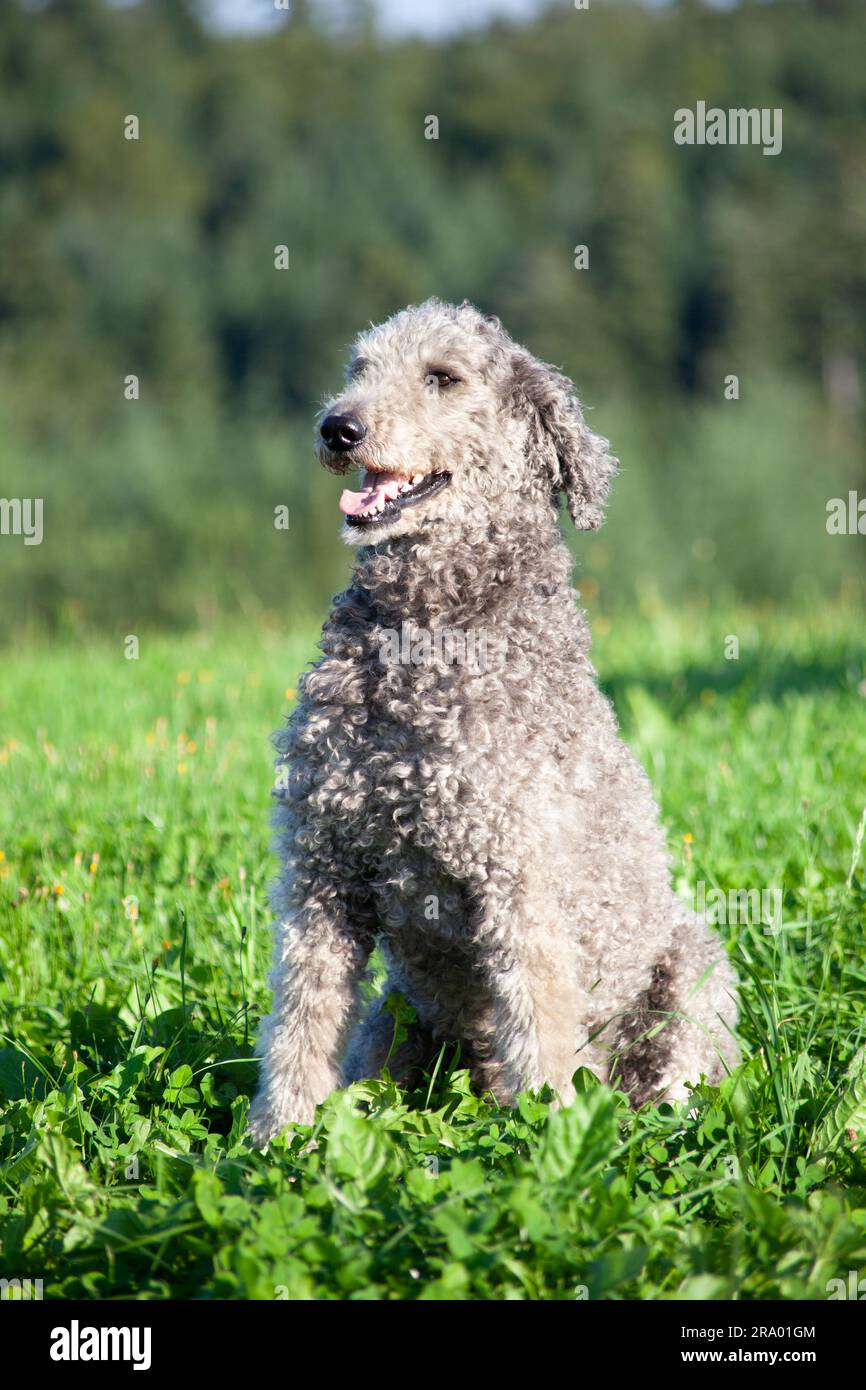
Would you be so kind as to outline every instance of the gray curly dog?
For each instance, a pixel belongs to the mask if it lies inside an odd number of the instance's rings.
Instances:
[[[352,582],[334,604],[321,639],[322,658],[303,678],[298,705],[278,738],[276,938],[272,1012],[262,1028],[262,1080],[251,1111],[251,1135],[259,1145],[293,1122],[307,1123],[334,1087],[379,1073],[393,1041],[393,1022],[378,1000],[362,1013],[358,988],[376,943],[388,962],[387,986],[405,993],[418,1017],[388,1065],[395,1078],[409,1085],[447,1040],[456,1044],[478,1090],[508,1105],[522,1088],[550,1084],[567,1103],[580,1065],[627,1092],[633,1104],[688,1097],[687,1082],[718,1081],[736,1061],[736,980],[722,946],[672,891],[664,834],[647,777],[619,736],[613,709],[597,687],[587,625],[570,584],[571,559],[557,521],[560,493],[577,528],[597,528],[616,465],[605,440],[589,431],[571,381],[512,341],[496,318],[431,299],[364,333],[355,345],[345,389],[325,406],[317,434],[321,462],[334,472],[363,469],[360,490],[343,492],[344,540],[359,547]]]

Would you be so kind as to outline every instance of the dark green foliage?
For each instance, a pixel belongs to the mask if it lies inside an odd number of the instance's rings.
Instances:
[[[0,10],[0,320],[0,473],[3,496],[43,496],[47,538],[40,548],[3,544],[4,621],[132,629],[159,622],[193,626],[225,611],[318,612],[346,569],[336,537],[338,484],[315,469],[308,439],[315,403],[336,383],[346,344],[359,328],[429,294],[477,300],[540,354],[565,366],[625,462],[607,531],[583,553],[605,605],[632,599],[652,582],[671,598],[723,589],[750,598],[787,596],[805,584],[823,594],[863,580],[862,541],[825,535],[825,501],[863,486],[862,385],[866,315],[864,132],[866,12],[858,3],[747,3],[721,10],[693,3],[648,8],[595,1],[586,14],[561,0],[529,26],[499,24],[437,44],[379,39],[363,17],[332,33],[316,5],[292,6],[292,18],[266,35],[225,38],[202,28],[190,3],[108,6],[93,0]],[[698,102],[783,109],[783,153],[766,158],[758,147],[675,146],[674,110]],[[291,531],[274,531],[273,509],[290,506]],[[141,400],[124,401],[123,380],[140,377]],[[122,138],[126,115],[140,117],[140,140]],[[727,375],[740,377],[740,401],[723,400]],[[290,269],[274,270],[274,246],[289,246]],[[574,269],[574,246],[589,246],[590,270]],[[439,140],[423,138],[429,114],[439,117]]]

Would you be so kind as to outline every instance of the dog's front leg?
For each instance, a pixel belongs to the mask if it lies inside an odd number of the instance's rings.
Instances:
[[[355,1014],[357,987],[372,948],[372,935],[351,925],[341,901],[331,893],[309,900],[288,915],[278,925],[274,963],[270,979],[273,992],[272,1011],[263,1024],[259,1043],[263,1051],[260,1084],[250,1112],[250,1134],[259,1147],[291,1123],[312,1123],[316,1106],[340,1084],[342,1055]]]
[[[500,1103],[511,1104],[521,1089],[539,1089],[544,1082],[552,1086],[565,1103],[573,1096],[571,1078],[581,1061],[575,1052],[579,1020],[587,1011],[578,994],[568,942],[550,929],[547,908],[548,884],[543,894],[533,893],[527,879],[515,884],[511,868],[501,871],[489,870],[484,890],[479,896],[476,932],[486,1004],[479,1045],[473,1049],[478,1061],[474,1080],[483,1089],[490,1089]]]
[[[473,1081],[481,1092],[490,1091],[499,1104],[512,1105],[519,1090],[540,1085],[539,1051],[535,1013],[528,981],[520,960],[509,949],[499,948],[484,954],[481,973],[485,1006],[478,1031],[471,1041],[474,1058]]]
[[[522,904],[510,871],[488,866],[484,885],[475,895],[474,932],[482,1006],[477,1033],[472,1040],[474,1057],[473,1079],[481,1090],[490,1090],[500,1104],[512,1104],[520,1089],[538,1086],[542,1082],[537,1002],[534,996],[532,975],[521,935]]]

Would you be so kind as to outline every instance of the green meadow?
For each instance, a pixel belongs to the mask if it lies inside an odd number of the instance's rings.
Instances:
[[[866,1273],[866,845],[866,654],[861,617],[840,605],[797,611],[698,608],[678,615],[649,601],[629,618],[598,616],[594,659],[629,740],[647,768],[663,809],[677,888],[685,898],[744,903],[770,890],[782,894],[779,920],[733,911],[719,926],[742,979],[744,1064],[717,1089],[697,1083],[691,1109],[649,1106],[637,1113],[582,1071],[575,1104],[557,1111],[544,1091],[505,1112],[472,1095],[458,1060],[446,1051],[420,1091],[403,1094],[386,1078],[332,1096],[313,1126],[258,1153],[244,1137],[258,1021],[267,1004],[270,734],[281,722],[316,643],[315,628],[288,639],[276,623],[184,636],[142,636],[137,659],[127,659],[121,640],[19,644],[0,663],[0,1261],[7,1278],[42,1278],[46,1297],[447,1299],[810,1298],[844,1297]],[[400,999],[393,1000],[395,1032],[405,1023]]]

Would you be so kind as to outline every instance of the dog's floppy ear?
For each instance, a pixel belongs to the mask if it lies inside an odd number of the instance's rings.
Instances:
[[[513,385],[519,409],[530,412],[534,443],[544,458],[554,493],[564,492],[570,516],[578,529],[597,529],[603,520],[603,509],[612,479],[619,464],[609,451],[609,441],[589,430],[573,385],[562,372],[521,349],[512,354]]]

